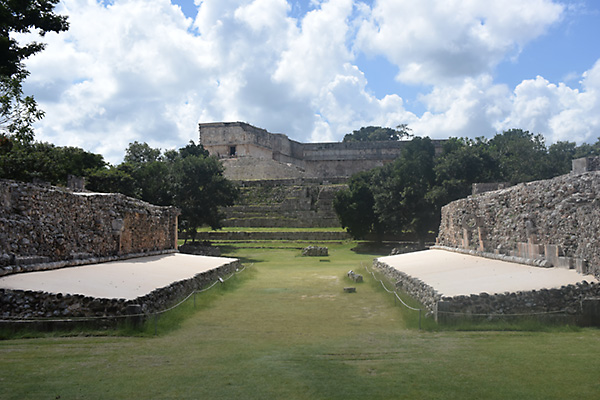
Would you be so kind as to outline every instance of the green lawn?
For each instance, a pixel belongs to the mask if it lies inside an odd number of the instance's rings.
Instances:
[[[66,337],[10,340],[0,341],[0,399],[407,399],[596,399],[600,393],[600,330],[584,329],[567,332],[459,332],[415,329],[415,313],[404,311],[361,267],[361,262],[370,264],[374,254],[354,254],[347,244],[330,245],[330,257],[302,258],[298,249],[262,249],[231,245],[223,249],[226,255],[240,257],[250,268],[230,280],[229,286],[198,296],[196,308],[189,302],[185,304],[185,319],[169,316],[162,317],[156,337],[151,323],[148,328],[149,337]],[[363,274],[367,282],[355,284],[346,278],[346,272],[351,269]],[[356,286],[357,294],[343,293],[344,286]],[[165,329],[165,320],[180,324],[176,329]]]
[[[228,232],[345,232],[346,230],[340,227],[327,227],[305,228],[298,228],[268,227],[224,227],[218,230],[214,230],[207,226],[198,229],[198,232],[217,232],[221,231]]]

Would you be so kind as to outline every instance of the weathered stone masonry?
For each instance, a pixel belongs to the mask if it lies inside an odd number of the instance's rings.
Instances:
[[[133,300],[101,298],[79,295],[47,293],[48,292],[0,289],[0,318],[37,318],[78,317],[82,318],[107,317],[112,318],[128,315],[128,307],[134,305],[139,312],[146,314],[163,310],[185,297],[193,291],[206,287],[214,282],[219,278],[236,272],[241,266],[237,260],[215,269],[200,273],[192,278],[175,282],[165,287],[156,289],[146,295]]]
[[[591,170],[600,166],[599,159],[574,160],[574,172],[554,179],[524,183],[505,189],[478,194],[452,202],[444,207],[437,242],[439,248],[542,267],[552,267],[576,269],[579,273],[600,275],[600,172]],[[597,309],[600,296],[600,285],[584,281],[576,285],[565,285],[560,288],[512,293],[481,294],[466,296],[443,297],[427,284],[375,260],[375,266],[397,282],[397,287],[417,299],[437,317],[448,319],[454,315],[510,315],[531,314],[552,315],[557,312],[578,317],[579,322],[586,324],[597,324]]]
[[[176,251],[177,247],[177,218],[179,211],[172,207],[159,207],[118,194],[76,193],[62,188],[29,184],[0,179],[0,276],[14,273],[43,270]],[[86,318],[105,317],[116,318],[130,314],[131,307],[141,313],[150,313],[163,310],[191,292],[207,286],[222,276],[235,272],[241,266],[237,260],[218,268],[198,274],[192,278],[176,282],[133,300],[101,298],[80,295],[51,293],[35,291],[0,289],[0,318],[14,319],[79,317]]]
[[[41,186],[0,179],[0,276],[23,271],[44,269],[44,265],[49,266],[77,264],[82,260],[104,258],[113,259],[133,254],[176,250],[178,209],[171,207],[159,207],[118,194],[76,193],[57,187]]]
[[[510,188],[468,197],[448,204],[442,210],[442,217],[437,243],[442,246],[517,257],[538,261],[540,266],[574,268],[583,273],[589,273],[600,276],[600,188],[600,172],[594,171],[580,174],[568,174],[553,179],[520,184]]]

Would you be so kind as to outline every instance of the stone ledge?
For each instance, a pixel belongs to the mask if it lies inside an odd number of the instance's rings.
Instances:
[[[134,253],[114,256],[98,257],[92,257],[84,259],[76,259],[61,261],[22,265],[16,265],[0,267],[0,277],[18,273],[23,273],[41,271],[53,270],[62,268],[94,264],[123,260],[142,257],[175,253],[179,251],[175,249],[168,249],[166,250],[160,250],[141,253]]]
[[[126,310],[134,305],[145,315],[163,311],[194,291],[205,288],[224,275],[236,272],[240,267],[240,261],[236,260],[216,268],[207,271],[201,272],[190,278],[174,282],[166,286],[156,289],[151,292],[132,300],[128,300],[121,298],[101,298],[75,294],[52,293],[41,291],[0,289],[0,319],[5,318],[2,322],[32,319],[45,318],[113,318],[132,314]]]
[[[526,258],[501,254],[490,253],[477,250],[445,246],[435,245],[429,248],[436,249],[448,251],[491,259],[504,261],[527,265],[537,267],[546,268],[550,268],[554,266],[548,261],[549,260],[536,258],[537,259]]]

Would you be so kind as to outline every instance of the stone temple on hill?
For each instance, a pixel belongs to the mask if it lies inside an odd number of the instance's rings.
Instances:
[[[381,166],[398,158],[406,142],[402,141],[365,142],[301,143],[290,139],[284,134],[275,134],[242,122],[199,123],[199,141],[211,154],[223,159],[227,176],[234,180],[294,179],[301,178],[315,178],[319,179],[346,178],[355,173]],[[437,152],[441,150],[443,140],[433,140]]]

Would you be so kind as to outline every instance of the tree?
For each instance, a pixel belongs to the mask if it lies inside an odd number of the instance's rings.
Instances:
[[[377,170],[374,175],[372,188],[375,202],[374,209],[379,221],[383,225],[386,232],[396,234],[412,232],[415,236],[422,246],[430,231],[437,229],[439,211],[432,202],[428,200],[426,196],[434,183],[434,171],[433,171],[435,151],[433,144],[429,138],[414,137],[404,148],[399,159]]]
[[[221,207],[233,205],[238,195],[237,187],[223,176],[223,167],[216,157],[211,156],[190,154],[190,146],[180,150],[180,157],[173,162],[174,191],[174,204],[181,209],[181,225],[186,234],[186,238],[190,237],[194,242],[198,228],[204,225],[208,225],[215,230],[221,227],[221,221],[224,216],[221,211]],[[191,142],[192,147],[196,146]]]
[[[161,150],[150,147],[147,143],[140,143],[136,141],[130,144],[126,150],[126,154],[124,158],[124,162],[135,164],[142,164],[161,160]]]
[[[426,197],[434,183],[434,174],[433,170],[435,149],[430,139],[417,137],[407,143],[398,159],[394,162],[370,171],[353,175],[349,182],[349,188],[338,193],[334,201],[334,207],[341,223],[355,239],[362,238],[371,232],[380,236],[384,234],[404,234],[408,232],[414,234],[422,245],[430,231],[437,229],[439,218],[439,208]]]
[[[58,147],[48,143],[24,143],[12,137],[5,137],[0,148],[0,178],[11,179],[28,182],[38,179],[57,185],[66,185],[69,174],[85,177],[94,172],[105,168],[106,163],[101,155],[92,153],[76,147]]]
[[[397,141],[402,139],[411,137],[410,128],[405,124],[397,125],[397,129],[387,128],[376,126],[363,127],[358,130],[344,136],[343,141],[344,142],[383,141]]]
[[[134,197],[137,198],[139,191],[136,184],[136,181],[131,174],[131,167],[126,164],[122,164],[116,167],[112,166],[99,170],[93,172],[87,177],[86,188],[92,191],[106,193],[120,193],[130,197]]]
[[[45,45],[36,41],[22,45],[9,34],[13,33],[28,33],[35,29],[42,37],[48,32],[59,32],[68,30],[67,17],[54,14],[53,9],[60,0],[5,0],[0,2],[0,75],[10,77],[17,75],[24,72],[23,60],[44,49]]]
[[[572,168],[572,161],[575,157],[577,149],[576,143],[563,141],[558,141],[550,146],[548,149],[548,156],[549,174],[552,176],[556,176],[566,174],[570,172]]]
[[[373,193],[371,187],[372,171],[364,171],[354,175],[349,179],[348,188],[337,192],[333,202],[334,209],[343,228],[346,228],[349,234],[356,239],[364,239],[368,234],[373,233],[380,235],[382,232],[382,228],[374,211],[374,202]]]
[[[42,50],[46,46],[38,42],[32,42],[21,46],[11,33],[27,33],[35,30],[42,36],[49,32],[60,32],[68,29],[67,17],[52,13],[59,0],[5,0],[0,2],[0,136],[14,136],[23,143],[30,143],[33,139],[33,133],[32,124],[43,117],[43,112],[37,108],[37,104],[32,96],[24,96],[22,89],[22,83],[29,73],[25,68],[23,62],[26,58]]]
[[[489,149],[491,156],[497,160],[500,173],[500,179],[513,183],[526,182],[538,179],[546,179],[552,177],[547,158],[547,151],[542,134],[534,135],[530,132],[519,129],[511,129],[500,134],[496,134],[488,143]]]
[[[18,77],[11,77],[0,75],[0,136],[7,137],[14,137],[22,143],[32,143],[34,136],[32,125],[37,121],[43,118],[44,112],[38,109],[35,101],[32,96],[24,96],[21,83],[24,79],[25,73],[21,73]]]
[[[434,171],[436,184],[427,195],[430,200],[439,207],[444,205],[451,201],[468,196],[472,192],[472,183],[485,182],[494,182],[500,180],[497,160],[493,158],[489,151],[485,138],[478,138],[474,140],[465,138],[450,138],[443,146],[442,153],[435,161]]]

